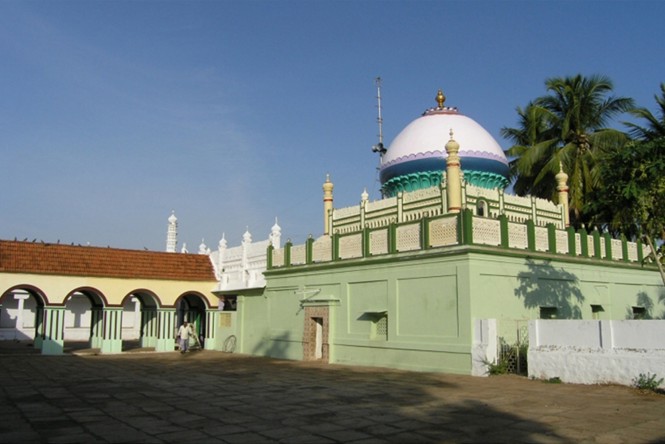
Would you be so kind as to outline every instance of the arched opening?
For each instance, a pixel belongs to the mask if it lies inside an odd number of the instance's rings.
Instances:
[[[4,291],[0,297],[0,341],[8,341],[3,343],[32,349],[37,349],[40,345],[38,339],[38,328],[42,322],[43,308],[48,299],[40,289],[30,285],[18,285]]]
[[[206,335],[206,310],[208,307],[208,303],[205,297],[199,293],[194,292],[184,294],[179,297],[175,304],[177,316],[177,323],[176,327],[178,328],[186,321],[192,324],[194,332],[203,348]]]
[[[477,216],[482,217],[488,216],[489,214],[487,210],[487,203],[483,200],[478,200],[476,206],[476,212]]]
[[[66,297],[64,301],[64,331],[63,335],[64,343],[64,351],[69,352],[82,349],[93,348],[100,348],[103,335],[103,308],[108,305],[103,295],[99,290],[89,287],[82,287],[71,291]]]
[[[157,335],[157,311],[161,304],[157,295],[151,291],[146,289],[138,289],[131,292],[124,297],[122,303],[122,351],[155,350]]]

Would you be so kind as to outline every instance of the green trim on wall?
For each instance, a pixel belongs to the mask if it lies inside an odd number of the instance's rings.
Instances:
[[[527,247],[529,251],[535,252],[536,250],[535,224],[533,220],[529,219],[527,221],[526,219],[527,233]]]
[[[267,258],[266,256],[267,263],[266,267],[268,271],[269,270],[273,268],[273,254],[274,248],[272,244],[270,244],[267,248]]]
[[[505,248],[509,248],[509,239],[508,220],[507,215],[503,214],[498,217],[500,224],[500,229],[501,247]]]
[[[624,262],[628,262],[628,249],[627,240],[624,234],[621,235],[622,249],[622,259]]]
[[[291,241],[290,240],[286,242],[284,250],[284,260],[286,268],[291,266],[291,249],[293,245]]]
[[[568,249],[568,254],[572,256],[576,256],[577,255],[576,248],[576,234],[575,230],[572,226],[568,226],[570,227],[566,228],[567,233]]]
[[[609,233],[605,233],[604,232],[603,237],[605,240],[605,260],[612,260],[612,250],[611,241],[612,239]]]
[[[313,248],[314,240],[312,236],[311,235],[307,238],[305,246],[306,254],[306,263],[310,265],[313,261]]]
[[[589,257],[588,239],[588,235],[587,230],[583,228],[579,230],[580,238],[580,243],[581,253],[580,251],[581,256],[585,257]]]
[[[463,209],[458,217],[459,217],[461,227],[458,231],[461,235],[460,244],[467,245],[473,244],[473,212],[469,209]]]
[[[365,257],[369,257],[370,255],[370,232],[369,228],[365,227],[362,231],[362,256]]]
[[[597,259],[601,259],[602,257],[600,238],[600,234],[598,230],[594,229],[592,233],[594,245],[594,257]]]
[[[546,226],[548,235],[548,252],[555,254],[557,253],[556,242],[556,228],[554,224],[549,222]]]
[[[424,217],[421,221],[421,249],[426,250],[430,248],[430,218]]]
[[[417,260],[440,256],[457,256],[472,253],[485,254],[493,256],[518,258],[523,259],[535,259],[561,262],[562,263],[600,265],[607,267],[623,269],[640,269],[650,271],[657,271],[655,264],[643,264],[636,262],[613,261],[609,262],[592,258],[585,258],[578,256],[561,255],[544,252],[529,252],[525,250],[505,249],[501,247],[496,247],[481,245],[459,245],[461,246],[431,248],[425,251],[413,251],[354,259],[347,259],[342,261],[317,263],[307,266],[303,265],[286,268],[274,268],[265,272],[265,276],[278,276],[304,272],[304,266],[310,271],[322,271],[333,269],[351,267],[357,267],[360,263],[376,265]]]

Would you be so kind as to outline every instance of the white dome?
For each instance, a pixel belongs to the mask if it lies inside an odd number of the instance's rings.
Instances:
[[[380,177],[384,196],[391,196],[400,191],[409,191],[438,184],[441,177],[441,172],[445,170],[447,154],[444,147],[452,136],[460,145],[459,153],[461,166],[466,181],[487,188],[504,187],[508,184],[509,170],[509,163],[502,149],[496,141],[482,126],[472,119],[458,112],[456,108],[444,107],[441,102],[438,107],[429,109],[421,116],[413,121],[400,132],[383,155],[381,160]]]
[[[450,139],[450,131],[453,131],[454,138],[460,145],[460,157],[474,157],[491,158],[509,165],[502,149],[496,141],[482,126],[472,119],[455,111],[430,112],[414,120],[398,134],[383,157],[382,165],[398,162],[406,158],[419,156],[430,153],[446,158],[445,145]]]

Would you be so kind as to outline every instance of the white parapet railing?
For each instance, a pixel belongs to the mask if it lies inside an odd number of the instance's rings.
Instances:
[[[534,320],[529,322],[528,377],[545,380],[556,378],[569,383],[592,384],[614,383],[625,385],[632,385],[638,376],[650,374],[665,377],[665,320]]]
[[[286,255],[286,247],[272,249],[272,267],[307,265],[309,255],[311,263],[318,263],[354,259],[363,257],[447,247],[457,245],[479,245],[524,251],[528,250],[562,256],[587,257],[594,259],[608,259],[619,262],[640,262],[647,252],[646,245],[619,239],[611,239],[607,234],[576,232],[569,228],[563,229],[552,223],[545,226],[538,225],[530,219],[522,222],[512,220],[506,216],[494,217],[477,216],[467,209],[461,214],[438,215],[401,223],[388,222],[387,218],[375,225],[376,220],[368,221],[361,230],[355,222],[331,236],[323,236],[311,242],[311,253],[306,244],[290,247],[290,255]],[[236,261],[236,268],[231,260],[227,267],[227,273],[231,279],[242,270]],[[290,264],[284,263],[290,257]]]

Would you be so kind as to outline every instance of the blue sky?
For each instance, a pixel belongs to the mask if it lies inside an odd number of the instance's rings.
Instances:
[[[179,220],[179,242],[195,252],[202,238],[214,250],[223,232],[230,245],[238,245],[247,227],[255,240],[265,239],[277,216],[284,238],[299,243],[322,232],[322,183],[329,172],[335,185],[335,207],[355,205],[365,187],[373,200],[380,198],[376,169],[379,160],[370,148],[377,141],[375,76],[383,77],[384,140],[388,145],[401,129],[433,104],[437,88],[443,88],[449,106],[455,106],[489,130],[505,150],[510,145],[498,135],[501,127],[517,124],[515,108],[544,93],[544,80],[553,76],[604,74],[613,80],[616,94],[634,98],[638,104],[655,111],[654,97],[665,78],[665,39],[662,32],[665,2],[653,1],[183,1],[0,1],[0,142],[0,237],[164,251],[168,216],[174,209]]]

